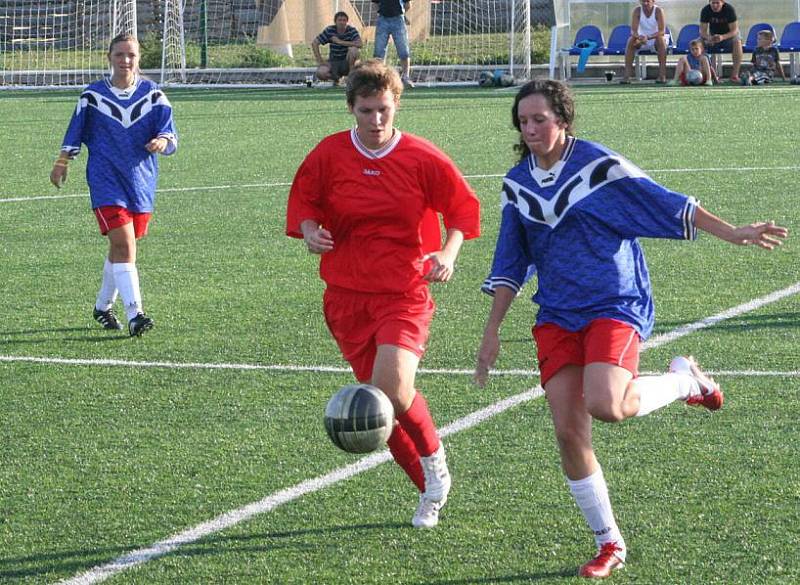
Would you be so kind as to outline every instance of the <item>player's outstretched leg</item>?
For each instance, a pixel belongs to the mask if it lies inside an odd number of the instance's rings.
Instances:
[[[713,411],[721,408],[724,401],[724,395],[719,386],[714,380],[703,373],[692,356],[685,357],[680,356],[673,359],[670,364],[669,371],[675,373],[687,374],[693,378],[697,383],[697,392],[692,392],[685,402],[690,405],[699,405]]]
[[[624,567],[624,549],[619,546],[616,542],[607,542],[600,547],[599,551],[595,557],[583,565],[579,570],[578,576],[588,578],[604,578],[609,577],[612,571]]]

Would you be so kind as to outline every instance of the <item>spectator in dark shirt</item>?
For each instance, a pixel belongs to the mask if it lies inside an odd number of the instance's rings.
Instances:
[[[362,42],[358,30],[348,24],[349,16],[344,12],[336,12],[334,19],[335,24],[327,27],[313,40],[311,46],[318,65],[316,74],[317,78],[323,81],[331,80],[337,85],[341,77],[346,77],[358,59]],[[330,44],[328,61],[324,60],[321,54],[320,45]]]
[[[709,4],[702,9],[700,16],[700,31],[708,53],[732,52],[733,67],[730,78],[732,82],[739,83],[739,76],[743,53],[742,43],[739,33],[737,17],[734,7],[723,0],[709,0]]]

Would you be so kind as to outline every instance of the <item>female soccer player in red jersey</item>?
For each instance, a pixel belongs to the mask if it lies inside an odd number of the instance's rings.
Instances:
[[[536,341],[541,379],[552,416],[562,464],[569,488],[594,535],[599,553],[578,570],[582,577],[603,578],[625,562],[626,548],[612,510],[604,477],[592,447],[592,418],[611,423],[649,413],[678,399],[714,410],[721,408],[724,396],[716,383],[702,373],[692,358],[676,357],[665,375],[638,377],[639,342],[652,332],[654,316],[651,288],[639,237],[694,239],[698,228],[731,243],[773,249],[788,232],[770,221],[735,227],[704,210],[694,198],[666,189],[618,154],[598,144],[573,137],[574,102],[567,85],[556,81],[536,79],[519,89],[512,110],[512,120],[520,135],[520,162],[507,173],[503,183],[501,224],[491,273],[482,290],[494,296],[478,356],[476,381],[483,386],[500,350],[499,329],[511,303],[527,280],[538,273],[538,289],[533,298],[539,309],[533,333]]]
[[[438,522],[439,511],[445,503],[452,483],[436,428],[423,395],[415,387],[416,370],[423,354],[435,307],[427,283],[446,282],[453,276],[455,260],[464,240],[479,236],[480,203],[453,162],[430,142],[394,128],[394,118],[404,86],[397,73],[379,60],[370,60],[355,68],[347,78],[347,104],[356,121],[356,128],[326,137],[308,155],[294,177],[288,201],[286,234],[304,240],[310,253],[321,254],[320,274],[326,285],[322,306],[328,327],[358,380],[376,385],[392,400],[397,420],[387,444],[393,456],[422,493],[412,522],[415,527],[434,527]],[[447,234],[442,246],[438,215],[442,215]]]

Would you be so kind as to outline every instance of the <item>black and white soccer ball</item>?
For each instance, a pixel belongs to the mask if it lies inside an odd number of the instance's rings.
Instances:
[[[478,82],[481,87],[495,87],[495,77],[493,71],[484,71],[479,74]]]
[[[394,421],[394,409],[388,397],[377,387],[367,384],[352,384],[343,387],[328,401],[325,411],[324,423],[327,433],[334,445],[345,451],[353,453],[365,453],[373,451],[384,445],[392,432]]]
[[[500,87],[510,87],[514,85],[515,81],[513,75],[504,72],[500,75],[499,82]]]

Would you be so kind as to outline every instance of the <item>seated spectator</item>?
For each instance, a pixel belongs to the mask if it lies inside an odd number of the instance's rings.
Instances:
[[[349,16],[344,12],[339,11],[335,15],[334,20],[335,24],[327,27],[312,41],[311,47],[318,65],[316,75],[318,79],[324,81],[331,80],[338,85],[340,78],[347,76],[359,58],[359,51],[362,46],[362,41],[357,29],[349,25]],[[320,50],[320,45],[330,44],[328,61],[323,60]]]
[[[625,72],[621,83],[629,83],[633,73],[633,63],[635,54],[641,49],[645,49],[657,52],[660,67],[656,83],[666,83],[666,68],[667,46],[669,42],[668,34],[664,32],[666,28],[664,10],[655,4],[655,0],[639,0],[640,4],[632,12],[631,35],[627,43],[625,57]]]
[[[757,46],[752,55],[751,61],[753,66],[751,71],[742,73],[741,82],[744,85],[758,85],[771,83],[776,70],[785,82],[787,79],[781,63],[778,49],[774,46],[775,40],[772,30],[761,30],[757,36]]]
[[[704,52],[704,43],[702,39],[698,38],[690,42],[689,47],[690,51],[687,55],[681,56],[676,66],[674,79],[669,82],[669,85],[677,85],[679,82],[682,86],[703,84],[706,85],[712,85],[713,74],[708,57]],[[693,70],[699,72],[702,77],[699,79],[699,83],[693,83],[689,71]]]
[[[742,42],[740,38],[736,12],[732,5],[722,0],[709,0],[709,4],[702,9],[700,16],[700,31],[708,52],[731,52],[733,63],[730,81],[738,83],[743,53]]]

